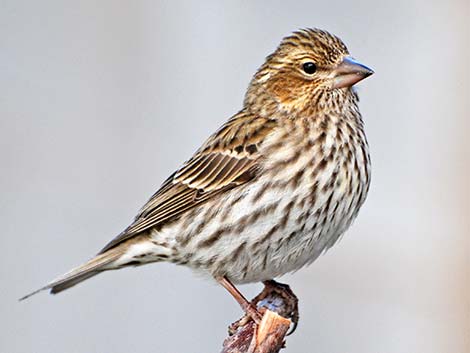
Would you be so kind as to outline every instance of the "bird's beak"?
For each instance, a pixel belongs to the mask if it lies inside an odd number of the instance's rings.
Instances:
[[[334,73],[332,88],[340,88],[349,87],[366,78],[374,73],[373,70],[358,62],[350,56],[346,56],[340,64],[333,70],[333,75]]]

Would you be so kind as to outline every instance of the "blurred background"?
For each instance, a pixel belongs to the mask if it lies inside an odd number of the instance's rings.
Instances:
[[[355,57],[377,72],[358,86],[372,155],[373,179],[369,197],[354,225],[339,244],[308,268],[279,279],[290,284],[300,298],[301,320],[297,332],[288,339],[286,352],[435,352],[470,353],[470,190],[469,185],[470,53],[470,1],[397,0],[392,2],[360,1],[68,1],[13,1],[0,2],[0,211],[2,250],[0,261],[0,352],[61,352],[219,352],[227,325],[242,314],[237,304],[221,287],[193,275],[189,269],[163,264],[106,273],[55,297],[43,293],[19,304],[18,298],[89,258],[129,223],[140,207],[170,173],[189,157],[205,138],[241,107],[244,92],[253,73],[284,36],[301,27],[320,27],[341,36]],[[247,297],[259,293],[262,285],[241,286]]]

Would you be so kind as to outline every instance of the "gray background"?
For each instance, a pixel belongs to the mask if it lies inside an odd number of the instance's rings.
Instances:
[[[285,35],[300,27],[316,26],[340,35],[356,58],[375,69],[376,74],[359,85],[362,107],[373,157],[373,181],[369,198],[354,226],[337,246],[307,269],[281,279],[291,284],[301,300],[300,329],[289,339],[287,352],[424,352],[455,353],[470,352],[469,115],[469,1],[364,1],[210,1],[202,2],[110,1],[0,1],[0,208],[1,226],[0,352],[218,352],[228,324],[240,315],[239,307],[223,289],[192,274],[187,268],[162,264],[104,274],[58,296],[40,295],[18,304],[17,298],[90,257],[129,223],[139,208],[163,181],[221,123],[240,108],[243,95],[252,74]],[[241,287],[250,297],[262,288],[257,284]]]

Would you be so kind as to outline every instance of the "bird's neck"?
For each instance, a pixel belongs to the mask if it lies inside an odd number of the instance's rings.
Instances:
[[[245,110],[257,116],[268,119],[289,119],[294,120],[329,115],[335,115],[339,116],[346,115],[356,115],[360,118],[358,107],[358,96],[353,87],[333,90],[319,90],[313,93],[308,100],[296,101],[295,100],[280,102],[273,97],[268,95],[248,95],[245,99]]]

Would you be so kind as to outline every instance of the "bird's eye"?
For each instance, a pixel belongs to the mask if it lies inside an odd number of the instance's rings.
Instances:
[[[302,67],[303,67],[304,72],[310,75],[316,72],[317,69],[316,65],[312,62],[308,62],[304,63]]]

